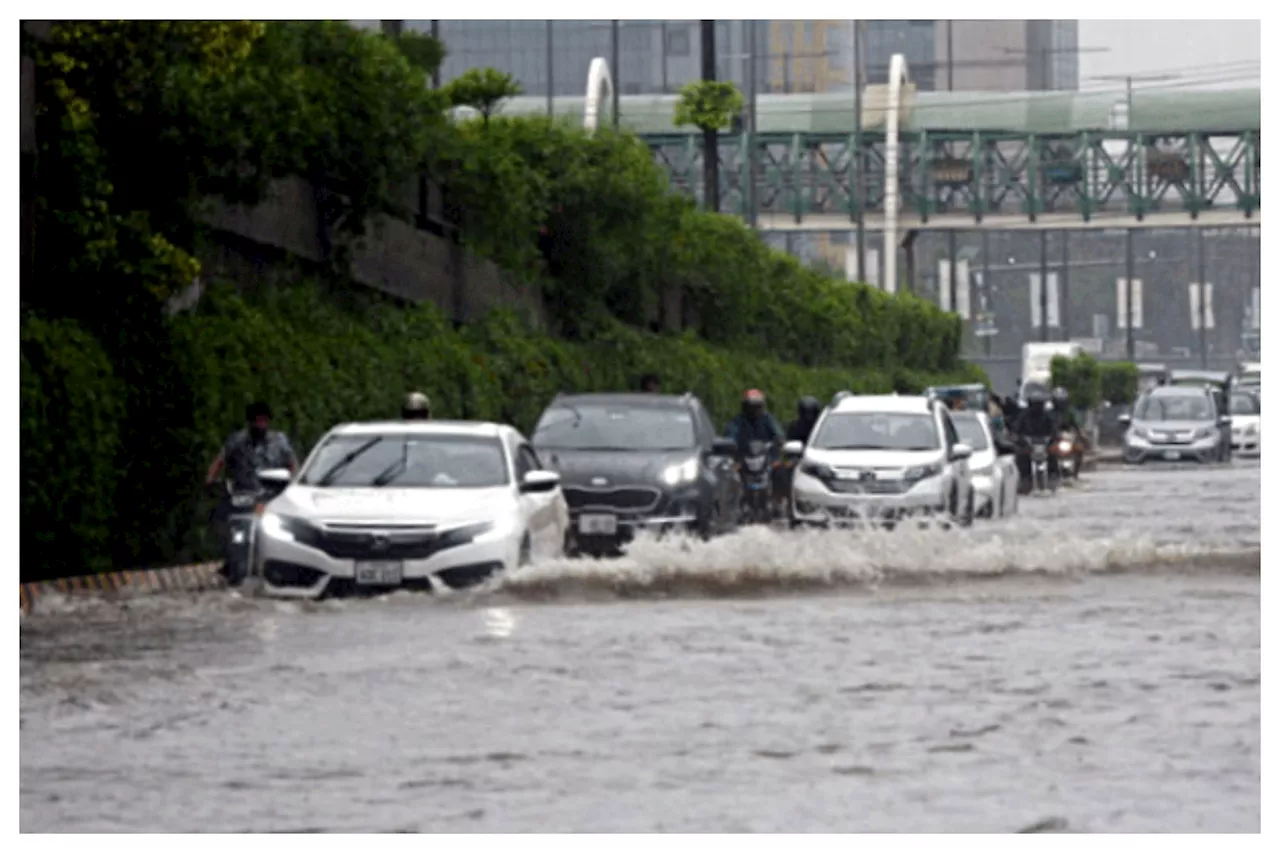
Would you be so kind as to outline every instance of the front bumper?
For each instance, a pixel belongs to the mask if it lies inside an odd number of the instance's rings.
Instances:
[[[975,497],[975,512],[980,515],[987,514],[993,514],[996,504],[997,482],[994,474],[974,474],[971,479]]]
[[[672,490],[643,486],[594,491],[569,487],[564,490],[569,505],[571,550],[596,555],[615,553],[642,532],[658,534],[696,532],[704,528],[702,520],[711,514],[701,508],[709,503],[696,484]]]
[[[1186,443],[1155,443],[1143,438],[1130,435],[1125,438],[1124,451],[1124,461],[1131,464],[1152,461],[1188,461],[1209,462],[1216,458],[1219,451],[1219,436],[1213,436]]]
[[[259,532],[254,572],[262,581],[265,593],[279,597],[313,599],[333,595],[353,595],[376,594],[401,589],[424,591],[471,586],[498,572],[514,568],[519,562],[519,537],[515,531],[508,534],[480,539],[447,548],[425,557],[380,562],[375,554],[336,557],[315,546]],[[365,582],[357,580],[357,562],[399,564],[399,582]]]
[[[932,477],[913,484],[904,491],[895,493],[874,493],[844,490],[859,488],[853,484],[841,484],[838,492],[823,481],[802,471],[797,471],[794,477],[792,493],[792,512],[794,520],[803,524],[836,525],[872,522],[889,522],[908,517],[926,517],[945,513],[947,508],[947,496],[942,476]]]
[[[1261,435],[1258,430],[1252,433],[1242,432],[1233,432],[1232,439],[1232,448],[1234,452],[1238,452],[1244,454],[1253,454],[1260,453]]]

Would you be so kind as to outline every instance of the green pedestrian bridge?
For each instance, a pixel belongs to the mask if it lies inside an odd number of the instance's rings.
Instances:
[[[898,217],[891,230],[944,229],[1042,230],[1047,229],[1209,227],[1260,225],[1260,89],[1220,91],[1135,90],[1130,97],[1112,92],[906,92],[898,109],[898,157],[888,157],[888,99],[884,86],[867,88],[861,128],[856,127],[853,94],[762,95],[757,98],[755,134],[738,123],[719,134],[719,210],[754,219],[758,228],[770,231],[848,231],[860,220],[866,230],[884,230],[886,192],[896,171]],[[676,95],[620,96],[619,125],[641,135],[670,176],[673,187],[702,201],[704,194],[702,132],[673,126]],[[586,97],[556,97],[549,106],[555,115],[580,124],[587,112]],[[547,98],[519,97],[508,103],[502,112],[517,115],[547,114]],[[597,111],[608,112],[608,101],[600,99],[597,107]]]

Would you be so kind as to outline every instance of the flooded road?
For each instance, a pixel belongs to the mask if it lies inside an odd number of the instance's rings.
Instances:
[[[755,530],[705,546],[645,542],[626,560],[539,565],[486,592],[443,599],[412,596],[306,605],[242,599],[228,593],[119,602],[46,602],[22,623],[20,820],[22,831],[832,831],[1260,831],[1260,470],[1254,461],[1219,468],[1103,471],[1053,499],[1023,499],[1020,517],[955,532],[787,534]]]

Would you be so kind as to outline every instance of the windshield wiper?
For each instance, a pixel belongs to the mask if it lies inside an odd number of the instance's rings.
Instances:
[[[377,436],[368,441],[347,454],[330,468],[316,481],[316,485],[327,486],[331,484],[338,474],[348,466],[357,458],[377,444],[383,441],[383,437]]]
[[[897,448],[888,448],[882,445],[855,444],[849,445],[834,445],[820,448],[816,448],[823,450],[888,450]]]

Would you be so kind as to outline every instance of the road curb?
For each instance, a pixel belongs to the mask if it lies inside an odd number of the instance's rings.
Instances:
[[[224,587],[226,583],[219,572],[222,563],[211,562],[157,569],[121,571],[20,584],[20,608],[22,613],[30,613],[40,598],[55,595],[65,596],[106,595],[128,596],[152,594],[163,592],[196,592]]]

